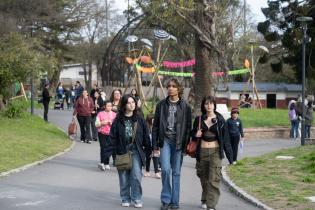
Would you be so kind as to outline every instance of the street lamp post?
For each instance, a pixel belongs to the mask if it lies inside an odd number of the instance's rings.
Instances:
[[[311,17],[299,17],[298,16],[297,21],[301,23],[302,28],[303,32],[302,47],[302,112],[301,131],[301,144],[302,146],[305,145],[305,47],[308,42],[309,42],[309,38],[307,35],[307,22],[313,21]]]

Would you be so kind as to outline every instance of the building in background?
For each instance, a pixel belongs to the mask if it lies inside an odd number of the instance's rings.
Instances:
[[[83,64],[67,64],[65,65],[64,65],[62,70],[60,73],[60,80],[65,86],[69,86],[74,85],[76,81],[80,81],[80,83],[84,86],[85,86],[84,75],[84,71],[82,65]],[[98,83],[97,70],[96,65],[93,64],[92,67],[92,84],[94,84]]]

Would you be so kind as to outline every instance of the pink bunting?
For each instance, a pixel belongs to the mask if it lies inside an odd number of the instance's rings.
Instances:
[[[212,72],[212,76],[224,76],[226,74],[223,72]]]
[[[163,66],[167,68],[179,68],[191,66],[195,65],[195,59],[192,59],[192,60],[177,62],[165,61],[163,62]]]

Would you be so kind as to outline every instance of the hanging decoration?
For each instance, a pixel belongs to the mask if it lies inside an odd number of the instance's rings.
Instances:
[[[163,66],[167,68],[180,68],[187,67],[195,65],[195,59],[192,59],[192,60],[177,62],[165,61],[163,62]]]
[[[160,29],[156,29],[155,31],[154,29],[154,35],[156,39],[163,40],[167,40],[171,38],[170,35],[170,34],[165,31]]]
[[[159,70],[158,73],[158,74],[163,75],[171,76],[182,77],[194,77],[195,73],[193,73],[187,72],[189,73],[181,72],[177,72],[163,71]]]
[[[246,68],[244,69],[235,70],[231,71],[228,71],[228,75],[236,75],[248,73],[250,72],[250,70]]]
[[[155,72],[155,68],[153,67],[143,67],[138,64],[136,64],[136,69],[141,72],[146,73],[154,73]]]
[[[152,58],[149,56],[141,56],[139,60],[140,60],[140,62],[147,64],[153,63],[152,62]]]

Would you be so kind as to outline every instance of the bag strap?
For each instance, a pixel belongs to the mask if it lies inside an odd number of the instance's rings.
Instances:
[[[138,121],[136,121],[134,125],[133,133],[132,138],[131,144],[132,143],[133,144],[135,140],[136,130],[137,132]]]
[[[201,128],[201,114],[199,117],[199,121],[198,130],[202,129]]]

